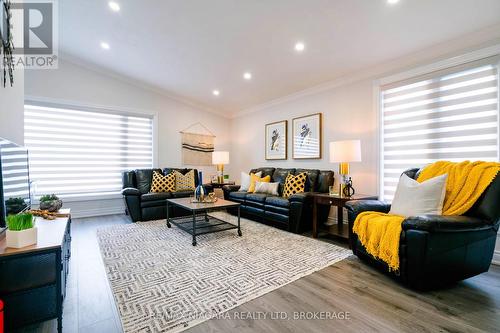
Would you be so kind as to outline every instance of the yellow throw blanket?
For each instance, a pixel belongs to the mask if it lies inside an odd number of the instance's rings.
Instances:
[[[466,161],[459,163],[444,161],[439,161],[424,168],[416,181],[421,182],[444,174],[448,174],[445,199],[443,209],[443,215],[462,215],[470,209],[490,184],[500,170],[500,163],[479,161],[475,162]],[[361,243],[372,256],[383,261],[388,264],[390,270],[399,270],[399,244],[402,225],[405,217],[377,212],[364,212],[358,215],[354,223],[353,230],[357,235]]]

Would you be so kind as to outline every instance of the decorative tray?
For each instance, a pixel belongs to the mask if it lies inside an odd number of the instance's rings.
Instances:
[[[204,203],[208,204],[217,202],[218,198],[217,197],[209,198],[211,197],[207,197],[202,200],[204,201],[199,201],[193,198],[191,201],[193,203]]]

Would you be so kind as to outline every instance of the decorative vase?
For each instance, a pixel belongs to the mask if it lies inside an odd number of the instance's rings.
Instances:
[[[202,172],[200,171],[198,175],[198,185],[195,190],[194,194],[195,198],[196,201],[201,202],[204,200],[205,196],[205,191],[203,186],[202,185],[203,181],[202,180]]]
[[[7,247],[14,248],[20,248],[35,244],[37,243],[37,229],[38,228],[34,227],[29,229],[18,231],[12,231],[7,229],[6,234],[6,241]]]
[[[53,200],[49,201],[44,201],[39,204],[41,210],[46,210],[50,212],[55,212],[62,208],[63,204],[62,200]]]

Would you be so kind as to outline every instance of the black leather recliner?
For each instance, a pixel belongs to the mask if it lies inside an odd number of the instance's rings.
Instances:
[[[188,197],[193,195],[193,191],[168,192],[162,193],[150,193],[153,171],[157,171],[166,175],[174,171],[178,171],[183,174],[185,174],[193,169],[164,168],[162,173],[162,169],[141,169],[124,172],[122,180],[123,186],[122,194],[125,200],[127,211],[133,222],[153,220],[166,218],[166,199]],[[170,217],[186,215],[188,211],[185,211],[180,208],[171,206]],[[195,186],[199,185],[198,172],[194,168],[195,180]],[[204,185],[206,193],[213,191],[210,186]]]
[[[427,215],[407,217],[403,222],[399,248],[400,264],[400,270],[389,274],[397,279],[413,288],[423,290],[441,287],[479,274],[488,271],[494,254],[495,244],[500,222],[500,176],[497,176],[485,192],[471,209],[462,216],[449,216]],[[373,200],[369,201],[350,201],[346,205],[348,211],[351,249],[360,258],[385,272],[389,271],[387,264],[375,258],[368,253],[352,230],[354,222],[358,214],[365,211],[376,211],[388,213],[390,209],[390,205],[380,201]],[[418,177],[420,169],[405,170],[405,174],[414,179]]]
[[[265,167],[251,170],[250,173],[256,173],[262,170],[262,177],[271,176],[271,182],[279,182],[279,196],[257,193],[251,193],[239,191],[240,185],[225,185],[223,188],[225,199],[232,201],[239,202],[242,215],[257,221],[277,227],[295,233],[300,233],[312,229],[312,206],[313,202],[312,194],[315,192],[327,193],[334,182],[334,175],[333,171],[324,171],[309,169],[286,169]],[[296,175],[303,172],[307,173],[305,193],[295,194],[286,199],[281,196],[283,192],[285,180],[288,174]],[[324,223],[328,217],[330,206],[318,206],[318,223]],[[228,210],[233,214],[236,210]]]

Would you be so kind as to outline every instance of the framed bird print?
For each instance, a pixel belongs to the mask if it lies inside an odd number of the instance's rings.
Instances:
[[[287,126],[288,122],[286,120],[267,124],[265,126],[265,146],[266,144],[265,153],[265,160],[287,160]]]
[[[321,159],[322,137],[322,113],[318,113],[293,119],[293,159]]]

